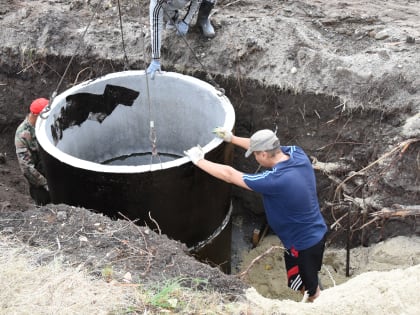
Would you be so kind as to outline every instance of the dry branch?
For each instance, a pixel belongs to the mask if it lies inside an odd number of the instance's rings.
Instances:
[[[340,223],[344,218],[348,216],[348,212],[347,212],[343,215],[338,219],[337,220],[333,214],[333,216],[335,220],[335,222],[330,226],[330,230],[333,230],[336,226],[341,227],[341,223]]]
[[[413,138],[402,142],[398,144],[390,151],[384,154],[378,159],[373,162],[364,168],[354,173],[342,181],[337,187],[335,191],[334,198],[334,200],[341,188],[343,187],[345,183],[355,176],[363,174],[364,172],[385,159],[393,154],[394,154],[399,151],[399,154],[402,155],[412,143],[414,143],[420,141],[420,138]]]
[[[223,5],[224,8],[225,6],[225,8],[229,6],[233,5],[239,2],[241,2],[241,0],[235,0],[237,1],[233,1]]]
[[[363,211],[368,211],[368,207],[367,199],[354,197],[348,196],[350,195],[343,194],[344,198],[344,201],[349,201],[355,205]]]
[[[262,254],[253,259],[252,261],[246,269],[242,272],[236,275],[241,278],[245,276],[249,271],[254,264],[275,249],[281,249],[285,250],[285,248],[281,246],[272,246]]]
[[[152,259],[154,256],[151,250],[149,250],[148,244],[146,240],[146,238],[144,234],[138,225],[136,224],[123,214],[120,211],[119,214],[120,215],[130,223],[133,227],[135,227],[142,237],[146,249],[146,253],[148,253],[147,258],[147,266],[145,270],[141,275],[144,276],[148,273],[151,267],[152,261]],[[139,251],[140,252],[144,252],[141,248]]]
[[[323,172],[332,182],[338,185],[339,185],[343,182],[336,176],[332,174],[336,173],[341,173],[350,169],[350,165],[338,162],[319,162],[316,157],[311,156],[312,160],[312,165],[314,169],[314,170],[318,170]],[[350,189],[347,185],[343,185],[342,187],[343,191],[349,194],[353,192]]]
[[[378,217],[376,217],[374,218],[361,226],[356,230],[363,230],[364,228],[377,221],[381,219]]]
[[[342,173],[346,171],[350,170],[350,165],[340,162],[322,162],[318,161],[316,157],[311,156],[312,160],[312,165],[315,170],[318,170],[328,174],[333,173]]]
[[[370,212],[370,216],[384,218],[382,219],[387,219],[393,217],[398,217],[415,216],[420,215],[420,205],[401,205],[395,204],[390,208],[386,207],[378,211],[371,213]]]

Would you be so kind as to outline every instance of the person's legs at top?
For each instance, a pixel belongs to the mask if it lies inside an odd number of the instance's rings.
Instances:
[[[203,0],[200,6],[200,7],[197,18],[197,23],[202,32],[204,36],[208,38],[212,38],[215,37],[215,31],[213,25],[212,25],[209,17],[211,12],[214,7],[215,3],[215,0]]]

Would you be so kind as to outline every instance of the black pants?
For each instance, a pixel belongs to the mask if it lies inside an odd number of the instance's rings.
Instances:
[[[32,198],[35,202],[38,205],[42,206],[47,204],[51,202],[50,195],[48,191],[43,187],[37,187],[30,185],[29,190],[30,190],[30,194]]]
[[[309,296],[313,296],[316,292],[319,283],[318,278],[318,273],[321,269],[326,239],[324,235],[323,239],[313,246],[307,249],[298,251],[293,248],[286,251],[284,255],[288,281],[288,286],[294,290],[298,291],[305,287],[309,294]]]

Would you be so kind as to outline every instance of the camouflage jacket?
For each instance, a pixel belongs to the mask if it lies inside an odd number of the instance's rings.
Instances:
[[[39,154],[39,149],[35,133],[35,129],[29,122],[27,117],[19,126],[16,131],[15,138],[15,142],[16,152],[19,164],[23,174],[30,184],[37,187],[46,185],[47,181],[43,173],[41,162]]]

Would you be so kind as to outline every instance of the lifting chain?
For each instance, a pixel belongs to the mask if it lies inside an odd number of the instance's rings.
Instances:
[[[197,243],[197,244],[193,246],[188,248],[189,252],[195,253],[197,252],[212,242],[216,237],[220,235],[220,234],[225,228],[230,221],[233,208],[232,203],[229,208],[229,210],[224,219],[221,225],[206,239]]]
[[[153,119],[150,123],[149,140],[150,140],[152,149],[151,150],[151,156],[150,163],[152,166],[153,162],[153,158],[156,157],[158,158],[160,164],[162,164],[161,158],[160,157],[158,153],[157,146],[157,138],[156,131],[154,126],[154,122]]]

